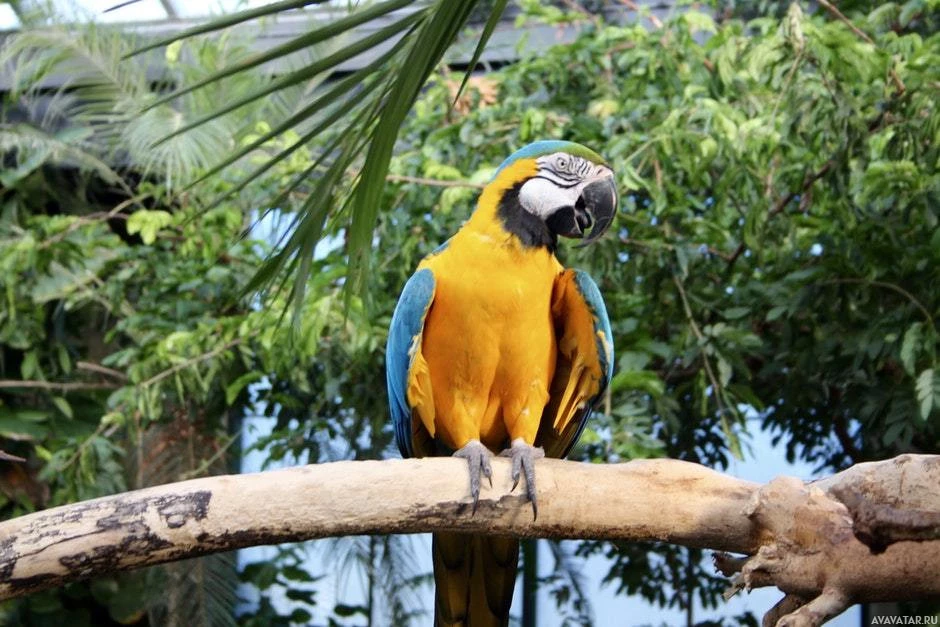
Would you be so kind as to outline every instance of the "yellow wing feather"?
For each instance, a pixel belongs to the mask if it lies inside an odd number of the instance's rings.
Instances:
[[[561,457],[566,454],[586,417],[589,402],[599,393],[602,383],[603,373],[595,330],[594,318],[575,282],[575,271],[567,269],[556,278],[551,310],[557,341],[557,361],[550,389],[550,399],[542,418],[537,441],[550,457]]]

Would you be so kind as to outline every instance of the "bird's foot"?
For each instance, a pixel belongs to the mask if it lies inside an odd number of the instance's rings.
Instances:
[[[475,513],[478,504],[481,484],[481,475],[489,479],[490,487],[492,487],[492,472],[490,460],[492,452],[478,440],[471,440],[453,454],[456,456],[467,460],[470,474],[470,489],[473,502],[473,513]]]
[[[512,475],[513,482],[512,491],[516,488],[522,475],[525,475],[526,487],[526,495],[532,504],[534,519],[537,518],[537,498],[535,484],[534,461],[545,456],[544,449],[527,444],[522,438],[513,440],[510,448],[501,452],[500,456],[510,457],[512,464]]]

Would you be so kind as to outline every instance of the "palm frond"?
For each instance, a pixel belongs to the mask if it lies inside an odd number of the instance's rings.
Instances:
[[[410,4],[414,0],[391,0],[351,14],[273,48],[263,53],[257,54],[238,63],[233,64],[199,81],[181,88],[156,101],[155,105],[171,101],[180,96],[232,75],[243,72],[274,60],[282,59],[295,52],[315,46],[344,34],[368,22],[381,17]],[[338,64],[336,60],[329,57],[305,69],[305,74],[315,75]],[[351,49],[342,57],[338,57],[339,62],[344,61],[358,53],[357,49]],[[371,49],[371,45],[366,45],[365,50]]]
[[[347,285],[361,288],[369,263],[373,229],[380,209],[385,178],[399,129],[425,83],[466,24],[479,0],[435,0],[429,3],[385,0],[352,11],[349,15],[298,37],[274,49],[232,64],[215,74],[183,86],[154,105],[208,88],[214,81],[232,77],[265,63],[275,62],[312,44],[322,45],[344,36],[352,41],[298,69],[291,70],[246,95],[229,100],[206,115],[167,134],[167,138],[189,132],[239,108],[316,78],[339,72],[347,62],[369,52],[375,59],[348,77],[322,89],[311,103],[248,145],[217,161],[209,172],[215,174],[289,129],[297,128],[302,140],[269,155],[268,162],[234,184],[240,190],[293,151],[311,145],[317,157],[304,176],[317,178],[294,223],[294,232],[258,271],[250,287],[284,287],[289,273],[293,302],[301,302],[309,270],[309,260],[327,222],[339,220],[346,225],[349,266]],[[313,2],[281,2],[220,18],[141,48],[139,53],[197,34],[210,33],[244,21],[278,15]],[[507,1],[498,0],[484,28],[471,61],[478,59]],[[286,195],[282,192],[268,206],[276,206]],[[368,28],[368,34],[352,38],[352,33]],[[340,187],[354,173],[351,187]],[[289,187],[293,190],[300,185],[297,179]]]
[[[164,38],[154,41],[127,54],[127,58],[181,40],[204,34],[217,32],[221,30],[241,23],[284,13],[291,10],[300,9],[306,6],[325,3],[330,0],[284,0],[256,8],[242,11],[218,18],[207,23],[193,27]]]
[[[258,77],[247,71],[210,89],[179,99],[174,105],[153,106],[154,97],[147,76],[147,59],[132,63],[123,59],[135,42],[119,30],[91,24],[73,28],[54,26],[26,30],[8,38],[0,53],[0,65],[11,68],[11,94],[31,115],[32,123],[48,135],[74,141],[82,132],[80,149],[90,152],[108,168],[128,167],[141,176],[162,178],[171,194],[216,162],[219,154],[230,154],[235,148],[238,131],[246,123],[234,116],[218,115],[198,129],[155,146],[169,132],[188,126],[221,100],[220,93],[241,95],[255,88]],[[184,64],[167,63],[168,72],[186,80],[200,80],[218,70],[221,54],[230,62],[240,62],[251,54],[250,48],[226,38],[208,46],[198,41],[191,43],[191,62]],[[56,86],[50,95],[49,86]],[[251,111],[257,116],[261,109]]]
[[[419,19],[421,14],[410,14],[404,18],[340,50],[305,67],[295,70],[249,94],[225,105],[218,109],[167,135],[165,140],[193,129],[216,119],[251,103],[262,99],[276,92],[313,79],[319,75],[385,42],[409,27]],[[185,88],[178,93],[181,95],[193,91]],[[172,94],[157,103],[163,103],[171,99]],[[231,75],[226,70],[220,74]]]
[[[106,182],[116,185],[124,186],[124,182],[118,174],[93,152],[94,148],[87,140],[92,134],[90,129],[75,128],[67,129],[53,134],[26,124],[15,124],[11,125],[0,125],[0,154],[13,154],[17,166],[0,171],[0,182],[5,187],[11,187],[37,169],[46,164],[74,167],[82,171],[93,172]]]
[[[461,83],[454,96],[454,104],[459,100],[485,48],[485,46],[499,22],[504,11],[508,3],[508,0],[496,0],[492,8],[491,13],[481,33],[478,43],[468,64]]]

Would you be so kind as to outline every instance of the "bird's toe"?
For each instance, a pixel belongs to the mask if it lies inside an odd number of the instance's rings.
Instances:
[[[501,452],[500,455],[510,457],[512,465],[511,474],[513,481],[513,491],[517,486],[521,477],[525,476],[526,486],[526,495],[532,504],[534,517],[537,517],[537,498],[535,480],[534,461],[544,457],[544,449],[528,444],[520,438],[513,441],[511,447]]]

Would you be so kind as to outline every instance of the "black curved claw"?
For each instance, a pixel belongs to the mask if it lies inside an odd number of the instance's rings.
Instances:
[[[538,508],[535,482],[534,461],[545,456],[542,448],[530,445],[518,439],[513,441],[511,448],[501,451],[500,456],[510,456],[512,464],[511,475],[514,482],[512,487],[514,491],[518,484],[521,476],[525,475],[526,485],[526,495],[532,504],[533,512],[533,519],[537,519]]]
[[[472,513],[475,513],[478,505],[481,483],[481,474],[487,478],[492,488],[492,471],[490,461],[492,454],[479,440],[472,440],[455,452],[453,456],[467,459],[470,476],[470,490],[473,501]]]

